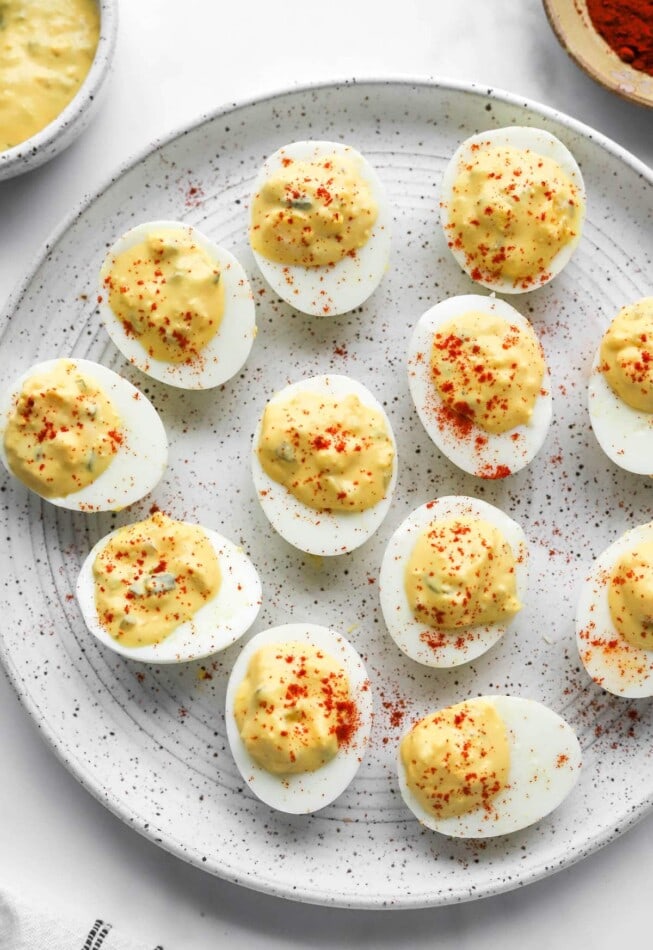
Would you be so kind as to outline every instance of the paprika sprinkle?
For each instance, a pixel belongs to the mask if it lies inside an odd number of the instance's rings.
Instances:
[[[540,129],[510,127],[480,133],[465,140],[454,154],[445,171],[441,187],[441,221],[447,243],[455,258],[471,278],[487,287],[509,293],[533,290],[551,280],[567,263],[579,241],[584,217],[584,190],[580,171],[572,155],[560,141]]]
[[[307,390],[295,394],[292,398],[272,400],[265,409],[257,451],[261,466],[270,478],[281,484],[305,506],[321,511],[361,512],[376,505],[385,498],[392,476],[395,456],[394,447],[382,413],[364,404],[354,392],[341,398]]]
[[[431,369],[433,382],[445,407],[458,416],[471,421],[487,432],[501,434],[529,422],[542,385],[546,369],[541,345],[531,328],[509,323],[500,317],[479,311],[467,311],[441,325],[434,334],[431,355]]]
[[[347,256],[352,256],[369,241],[379,211],[370,184],[361,172],[362,162],[353,155],[333,153],[311,161],[303,161],[284,158],[280,169],[264,181],[253,197],[250,239],[253,250],[269,260],[286,265],[295,265],[307,268],[332,265]]]
[[[340,663],[324,651],[306,643],[293,641],[263,646],[251,657],[246,675],[237,689],[234,712],[241,738],[250,755],[260,767],[273,774],[284,775],[312,772],[322,767],[335,757],[339,748],[351,742],[360,725],[359,709],[351,694],[347,673]]]
[[[636,699],[653,696],[653,521],[627,531],[597,557],[582,588],[577,609],[576,634],[578,653],[587,672],[594,681],[610,694]]]
[[[382,612],[389,633],[401,650],[418,663],[437,668],[454,667],[478,658],[498,642],[521,609],[526,579],[527,546],[521,527],[503,512],[480,499],[462,496],[443,496],[417,508],[403,521],[388,543],[379,574],[379,589]]]
[[[532,325],[518,310],[500,298],[466,294],[445,299],[425,312],[417,323],[409,346],[408,375],[411,394],[421,421],[434,443],[459,468],[478,477],[500,477],[519,471],[531,461],[543,444],[552,415],[551,383],[543,348]]]
[[[4,449],[11,472],[31,489],[46,498],[65,497],[92,484],[111,464],[123,440],[120,418],[112,401],[94,379],[81,372],[73,360],[59,360],[47,371],[33,376],[25,381],[8,418],[4,434]]]
[[[193,362],[217,334],[225,314],[225,290],[220,268],[205,248],[198,243],[191,229],[180,226],[154,226],[152,230],[134,238],[135,242],[107,258],[101,275],[111,311],[129,337],[138,341],[144,352],[156,360],[173,364]]]
[[[653,297],[648,297],[622,308],[613,320],[601,341],[599,368],[615,395],[631,408],[643,413],[653,413]]]
[[[480,698],[443,709],[422,719],[402,740],[400,754],[408,788],[423,808],[438,818],[449,818],[478,809],[490,809],[492,801],[507,784],[510,767],[510,749],[506,727],[501,717],[490,703]]]
[[[521,607],[516,591],[515,555],[500,530],[488,521],[474,517],[456,517],[434,521],[418,538],[405,568],[406,595],[412,614],[420,621],[439,630],[451,630],[501,622],[517,613]]]
[[[211,540],[200,526],[174,520],[159,510],[145,520],[121,527],[110,536],[93,561],[94,598],[99,621],[109,634],[123,646],[137,647],[159,643],[171,634],[183,623],[191,620],[200,609],[217,595],[222,583],[222,572]]]

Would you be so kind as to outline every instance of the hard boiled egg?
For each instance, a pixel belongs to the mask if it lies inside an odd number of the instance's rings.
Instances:
[[[113,342],[130,363],[154,379],[179,388],[194,390],[213,388],[229,380],[241,369],[248,357],[256,334],[254,300],[247,276],[242,266],[230,252],[215,243],[196,228],[182,222],[162,220],[143,223],[130,229],[109,248],[100,272],[100,313],[106,329]],[[142,343],[127,317],[113,311],[109,298],[111,274],[118,256],[145,242],[152,234],[167,232],[190,241],[208,256],[215,266],[215,280],[223,283],[224,312],[216,333],[203,347],[194,352],[191,338],[188,359],[182,362],[172,362],[154,357]],[[134,285],[139,279],[147,284],[155,282],[154,267],[144,267],[134,275]],[[195,288],[189,283],[186,297],[180,296],[180,305],[193,309]],[[165,298],[166,286],[160,285],[158,292],[159,299]],[[177,287],[183,287],[184,273],[180,273]]]
[[[244,779],[258,798],[275,809],[292,814],[307,814],[324,807],[336,799],[352,781],[361,764],[369,738],[372,716],[372,698],[369,680],[363,662],[349,642],[337,632],[311,622],[280,625],[258,634],[247,643],[234,665],[227,687],[226,706],[226,725],[227,737],[237,766]],[[355,730],[345,743],[339,743],[336,756],[315,771],[292,774],[275,774],[264,769],[251,756],[241,738],[234,712],[237,690],[247,674],[250,661],[260,648],[269,645],[291,644],[295,648],[298,643],[304,643],[332,657],[344,670],[348,678],[350,696],[356,708]]]
[[[219,533],[205,526],[200,526],[217,558],[221,581],[216,595],[201,606],[190,619],[180,624],[166,637],[158,642],[140,646],[126,646],[113,636],[101,621],[96,602],[96,586],[93,569],[96,558],[121,529],[117,529],[98,541],[84,561],[77,581],[76,594],[83,617],[90,632],[103,644],[122,656],[142,662],[161,664],[177,663],[198,660],[224,650],[242,636],[253,625],[261,605],[261,584],[255,568],[243,549]],[[165,550],[157,552],[165,562]],[[158,574],[165,581],[168,575]]]
[[[529,699],[500,695],[490,695],[467,701],[472,708],[483,703],[490,704],[504,723],[507,734],[509,753],[509,768],[506,783],[491,800],[473,810],[450,817],[443,818],[426,809],[409,788],[401,753],[398,758],[398,775],[401,792],[406,804],[422,824],[435,831],[455,838],[484,838],[511,833],[539,821],[561,804],[578,780],[581,766],[581,750],[575,733],[563,719],[546,706]],[[465,759],[462,755],[458,761],[452,754],[450,765],[451,772],[465,773]]]
[[[629,552],[653,541],[653,521],[628,531],[606,549],[595,561],[581,591],[576,618],[576,636],[580,658],[588,673],[597,684],[610,693],[629,698],[653,697],[653,650],[644,649],[626,640],[615,626],[609,604],[609,593],[611,578],[621,558]],[[652,580],[649,576],[648,587],[650,593]]]
[[[544,356],[541,346],[529,321],[508,303],[493,296],[461,295],[443,300],[424,313],[417,324],[411,338],[408,351],[408,381],[412,397],[420,419],[431,439],[451,461],[466,472],[485,479],[501,478],[519,471],[531,461],[544,443],[552,417],[551,383],[546,360],[544,375],[529,421],[505,432],[488,432],[470,418],[452,410],[443,400],[435,384],[431,364],[434,336],[442,326],[470,312],[485,314],[490,318],[498,318],[529,337]],[[515,377],[515,398],[520,398],[519,373]],[[464,401],[465,393],[454,394],[459,399]]]
[[[166,434],[158,413],[146,397],[125,379],[106,367],[84,359],[71,358],[63,360],[49,360],[30,367],[0,396],[0,459],[7,470],[11,472],[5,448],[5,434],[9,420],[14,415],[19,398],[27,381],[48,374],[64,365],[66,374],[73,378],[82,374],[100,389],[108,398],[119,418],[119,424],[115,439],[115,454],[108,467],[92,482],[79,490],[57,497],[36,491],[56,506],[83,511],[119,510],[135,502],[150,492],[158,482],[166,468],[168,449]],[[37,435],[47,445],[57,446],[57,439],[69,439],[73,433],[50,429],[46,435]],[[90,405],[81,411],[92,413],[94,407]],[[44,418],[44,430],[49,421]],[[39,445],[33,448],[38,453]]]
[[[585,187],[578,165],[568,148],[549,132],[536,128],[515,126],[484,131],[468,138],[457,149],[444,172],[440,193],[441,222],[449,248],[459,264],[474,281],[502,293],[519,293],[536,289],[554,278],[569,261],[580,239],[585,210]],[[459,176],[469,173],[478,193],[460,220],[454,215]],[[495,149],[515,149],[521,153],[488,174],[478,170],[479,157]],[[570,182],[573,190],[569,198],[561,192],[555,166],[542,167],[542,160],[555,162]],[[520,267],[523,258],[533,264],[517,276],[504,276],[509,267]],[[520,252],[520,240],[527,232],[534,238],[535,248]],[[461,221],[469,232],[469,241],[464,241],[459,228]],[[550,259],[550,253],[557,245],[561,247]]]
[[[390,539],[383,558],[379,580],[380,603],[387,629],[399,648],[412,659],[427,666],[442,668],[454,667],[475,660],[498,642],[516,617],[488,625],[446,630],[431,626],[417,618],[411,609],[406,592],[405,580],[406,568],[416,542],[435,522],[456,518],[482,519],[498,529],[512,552],[515,562],[516,596],[523,605],[528,582],[528,556],[526,539],[520,526],[499,509],[479,499],[461,496],[447,496],[428,502],[412,512],[402,523]]]
[[[281,298],[301,312],[315,316],[332,316],[350,311],[364,302],[374,291],[382,279],[388,264],[391,236],[391,214],[384,188],[376,173],[367,160],[351,146],[329,141],[298,141],[280,148],[265,161],[255,180],[253,201],[268,180],[292,163],[328,161],[343,156],[353,162],[359,175],[369,187],[373,199],[379,211],[368,239],[362,247],[334,262],[320,266],[280,263],[253,249],[255,259],[263,275],[273,289]],[[300,202],[303,196],[298,194],[297,198]]]
[[[286,387],[271,398],[270,404],[281,403],[307,392],[322,394],[327,397],[342,398],[352,395],[357,396],[362,405],[381,414],[389,438],[394,450],[394,459],[391,478],[383,498],[371,508],[358,512],[314,509],[304,504],[281,484],[270,477],[262,467],[257,450],[261,438],[262,420],[258,424],[253,438],[252,469],[255,488],[264,513],[273,526],[284,539],[302,551],[315,555],[332,556],[351,551],[363,544],[377,529],[388,512],[397,477],[396,445],[389,419],[379,402],[364,385],[348,377],[332,374],[328,374],[301,380]]]
[[[653,413],[634,407],[625,402],[611,386],[602,368],[601,347],[599,347],[593,362],[588,388],[588,405],[591,424],[595,435],[604,452],[615,464],[625,470],[636,474],[653,475]],[[626,313],[640,318],[633,324],[641,334],[638,348],[628,343],[627,332],[623,337],[624,347],[623,354],[631,363],[630,372],[639,374],[642,389],[648,389],[649,401],[653,378],[653,340],[650,333],[653,316],[653,296],[623,308],[617,316],[617,321]]]

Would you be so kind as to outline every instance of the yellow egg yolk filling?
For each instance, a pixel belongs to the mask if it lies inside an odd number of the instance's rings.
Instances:
[[[258,448],[258,455],[261,465],[270,478],[281,484],[302,503],[314,509],[348,512],[359,512],[374,506],[384,498],[392,476],[395,451],[382,414],[364,405],[355,394],[339,398],[306,390],[284,401],[275,400],[267,405],[263,417]]]
[[[34,136],[59,115],[79,90],[92,64],[99,39],[100,23],[98,4],[91,0],[3,0],[0,6],[0,152],[13,147]]]
[[[120,418],[110,400],[94,380],[79,370],[72,361],[60,360],[49,371],[29,378],[24,384],[9,417],[4,434],[4,448],[9,466],[14,475],[31,489],[46,498],[66,497],[90,485],[109,467],[123,440]]]
[[[501,434],[528,423],[540,392],[545,372],[545,364],[541,347],[533,333],[493,315],[471,311],[445,323],[434,333],[431,354],[431,369],[432,379],[440,397],[450,410],[471,420],[482,429],[493,434]]]
[[[104,266],[102,274],[103,285],[107,289],[110,307],[128,335],[137,340],[151,357],[164,362],[175,363],[191,362],[201,357],[201,352],[219,331],[225,309],[225,293],[220,268],[204,248],[198,245],[189,229],[168,229],[154,230],[141,242],[117,255]]]
[[[510,751],[505,723],[488,701],[471,700],[444,709],[419,721],[401,742],[400,753],[409,790],[427,812],[439,819],[452,818],[481,808],[491,810],[493,799],[507,786],[510,767]]]
[[[464,253],[467,265],[473,279],[491,283],[506,281],[524,290],[549,278],[549,267],[559,252],[579,236],[584,214],[582,195],[574,183],[557,162],[531,150],[478,144],[460,162],[458,173],[446,206],[448,217],[446,229],[450,246]]]
[[[614,393],[630,407],[641,412],[653,413],[653,297],[648,297],[621,309],[610,325],[602,340],[600,350],[600,368]]]
[[[516,592],[515,556],[499,529],[483,519],[460,517],[433,522],[415,543],[405,569],[404,581],[406,594],[411,611],[417,620],[437,629],[452,630],[495,623],[513,617],[522,607]]]
[[[246,675],[237,690],[234,707],[234,713],[241,739],[249,754],[260,767],[273,774],[282,775],[316,771],[334,758],[340,746],[349,743],[357,729],[359,721],[358,709],[350,694],[349,679],[343,667],[330,655],[306,643],[293,641],[261,647],[250,660]]]
[[[317,267],[336,263],[348,255],[353,256],[369,239],[378,215],[378,210],[370,186],[361,173],[360,162],[345,154],[336,154],[314,161],[296,161],[287,157],[278,172],[266,180],[254,197],[251,212],[250,242],[253,249],[267,259],[281,264]]]
[[[653,651],[653,540],[642,544],[623,554],[616,564],[611,576],[608,588],[608,605],[613,624],[621,636],[631,645],[644,650]]]
[[[221,572],[213,546],[201,527],[173,520],[161,512],[155,512],[149,519],[120,528],[96,556],[93,565],[95,604],[100,623],[115,640],[128,647],[139,647],[158,643],[166,638],[181,624],[192,619],[199,609],[216,596],[221,586]]]

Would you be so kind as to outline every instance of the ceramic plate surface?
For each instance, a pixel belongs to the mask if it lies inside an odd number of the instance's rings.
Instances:
[[[28,711],[71,772],[124,821],[177,855],[229,880],[298,900],[358,907],[414,907],[466,900],[513,888],[570,864],[613,838],[645,813],[653,799],[653,703],[611,697],[593,684],[580,666],[573,637],[576,600],[594,557],[628,528],[653,519],[651,482],[616,468],[600,450],[589,425],[585,394],[591,363],[603,329],[622,305],[650,294],[650,173],[621,149],[575,122],[502,93],[418,82],[368,81],[291,91],[223,111],[138,159],[66,223],[10,304],[2,322],[0,377],[53,356],[79,356],[103,362],[143,389],[161,414],[170,440],[170,466],[153,494],[124,513],[87,515],[55,509],[4,476],[2,509],[9,562],[3,606],[2,652],[6,668]],[[242,544],[262,576],[264,606],[251,632],[303,618],[341,630],[362,656],[370,675],[377,711],[369,751],[352,785],[336,802],[313,816],[278,815],[255,798],[240,777],[226,743],[223,711],[226,682],[240,644],[210,659],[176,667],[148,666],[117,656],[88,634],[73,595],[78,568],[93,544],[116,526],[145,516],[153,502],[174,517],[204,524]],[[565,141],[582,167],[588,190],[588,212],[582,244],[563,274],[542,289],[510,300],[533,322],[551,367],[555,418],[544,447],[528,468],[502,481],[484,482],[463,473],[439,453],[424,431],[410,399],[404,354],[419,314],[447,295],[479,292],[451,258],[438,222],[438,185],[443,169],[460,140],[478,131],[512,124],[544,127]],[[322,373],[350,374],[381,397],[397,437],[400,473],[391,512],[371,540],[350,555],[320,560],[297,552],[274,532],[256,500],[249,470],[251,434],[268,397],[294,379]],[[484,843],[453,841],[422,828],[401,801],[394,768],[397,741],[411,722],[437,707],[493,692],[512,694],[545,702],[578,730],[585,767],[578,787],[557,811],[530,829]],[[106,336],[96,310],[97,276],[107,245],[138,220],[177,218],[194,225],[239,257],[253,283],[259,332],[249,359],[238,376],[213,392],[183,392],[149,379],[127,364]],[[282,144],[302,138],[344,140],[361,150],[379,172],[394,208],[393,251],[387,275],[367,303],[352,314],[315,321],[280,303],[258,274],[247,241],[247,201],[259,164]],[[378,602],[378,572],[387,541],[408,512],[438,495],[476,495],[503,509],[522,525],[530,544],[530,596],[511,629],[493,650],[467,666],[445,671],[419,666],[399,651],[385,629]]]

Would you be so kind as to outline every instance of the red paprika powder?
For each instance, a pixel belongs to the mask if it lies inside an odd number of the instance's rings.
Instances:
[[[653,76],[653,0],[587,0],[588,13],[596,30],[622,61],[626,62],[634,68]]]

